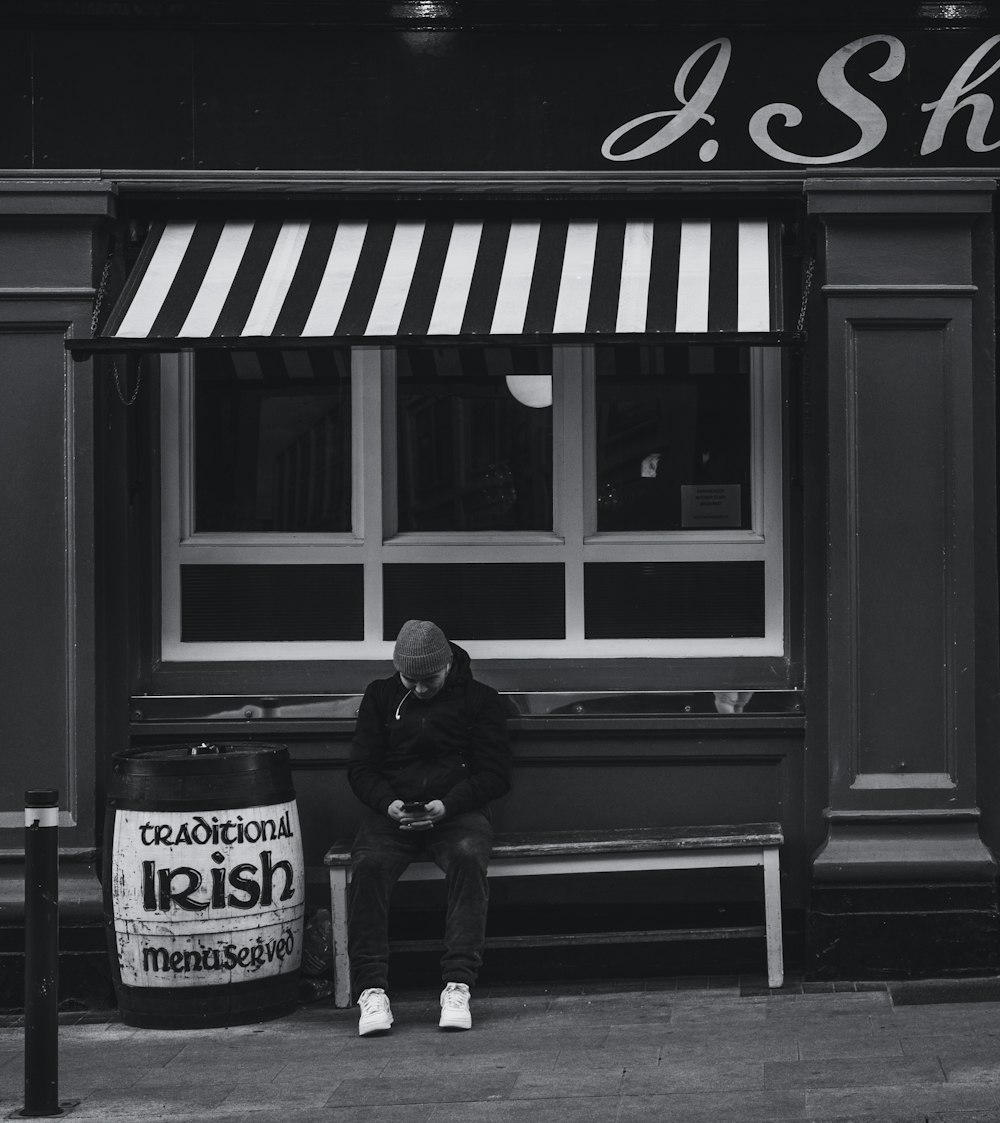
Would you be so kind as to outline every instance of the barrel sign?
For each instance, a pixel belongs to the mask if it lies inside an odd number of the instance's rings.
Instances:
[[[236,810],[169,811],[123,810],[115,818],[112,861],[115,929],[122,984],[135,987],[175,987],[241,983],[298,970],[301,960],[301,937],[304,906],[300,831],[296,803],[292,801]]]

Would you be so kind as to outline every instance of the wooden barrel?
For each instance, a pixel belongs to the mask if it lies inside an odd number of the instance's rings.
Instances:
[[[104,845],[104,909],[111,965],[122,1021],[139,1027],[190,1028],[245,1024],[282,1016],[295,1008],[301,959],[305,887],[300,830],[287,750],[278,745],[238,744],[156,746],[115,754],[109,790]]]

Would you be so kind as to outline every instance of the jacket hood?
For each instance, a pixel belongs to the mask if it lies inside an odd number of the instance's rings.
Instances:
[[[434,697],[446,696],[453,688],[461,688],[473,681],[470,655],[461,647],[449,640],[452,656],[452,667],[439,694]],[[404,685],[398,671],[390,679],[386,680],[392,705],[396,707],[395,713],[398,720],[403,707],[414,692]]]
[[[452,668],[441,690],[425,701],[415,700],[414,691],[405,687],[397,674],[370,682],[360,705],[348,770],[348,780],[356,795],[372,810],[382,815],[395,799],[425,802],[441,798],[451,817],[484,806],[510,789],[510,753],[506,725],[506,712],[496,691],[473,678],[470,657],[461,646],[450,642]]]
[[[448,684],[464,682],[472,678],[471,663],[470,657],[464,649],[449,640],[453,658],[453,664],[447,680]]]

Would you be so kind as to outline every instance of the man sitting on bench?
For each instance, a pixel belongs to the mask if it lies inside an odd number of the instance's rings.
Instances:
[[[485,941],[488,894],[487,870],[493,834],[489,803],[510,790],[511,759],[504,707],[496,691],[472,678],[469,656],[430,621],[409,620],[402,626],[394,646],[393,663],[398,674],[369,684],[359,710],[347,774],[352,790],[369,810],[353,843],[348,909],[348,939],[352,992],[360,1007],[359,1035],[389,1030],[393,1021],[388,995],[388,917],[391,892],[400,875],[413,860],[428,855],[446,874],[447,902],[442,977],[440,1028],[470,1029],[469,987],[475,984]]]

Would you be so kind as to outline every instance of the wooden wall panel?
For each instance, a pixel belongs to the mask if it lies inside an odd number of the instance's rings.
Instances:
[[[801,731],[780,735],[762,733],[753,737],[634,733],[610,731],[575,742],[566,732],[558,736],[520,734],[514,742],[515,768],[511,794],[495,805],[497,829],[512,831],[636,826],[666,824],[687,825],[759,821],[782,822],[787,844],[781,854],[787,907],[803,904],[808,857],[803,822],[803,748]],[[315,873],[327,846],[335,838],[353,835],[364,811],[351,791],[346,778],[346,742],[335,746],[291,745],[296,790],[303,830],[305,862]],[[643,891],[638,882],[625,893]]]
[[[973,486],[971,442],[966,438],[972,424],[968,299],[960,295],[915,296],[887,293],[832,297],[829,312],[843,327],[832,340],[833,362],[844,374],[831,382],[832,453],[830,463],[829,606],[831,698],[832,778],[844,806],[929,807],[954,800],[957,785],[963,805],[974,805],[973,606]]]
[[[90,429],[90,385],[73,380],[73,365],[64,348],[65,323],[0,325],[0,477],[0,524],[4,529],[5,547],[0,552],[0,633],[4,638],[4,696],[7,700],[0,712],[0,740],[6,748],[0,791],[0,827],[14,828],[23,837],[23,799],[25,788],[57,788],[66,828],[60,839],[64,845],[94,845],[93,776],[93,654],[86,637],[92,628],[92,554],[77,543],[92,540],[92,533],[80,537],[77,517],[89,508],[90,474],[80,475],[77,457]]]

